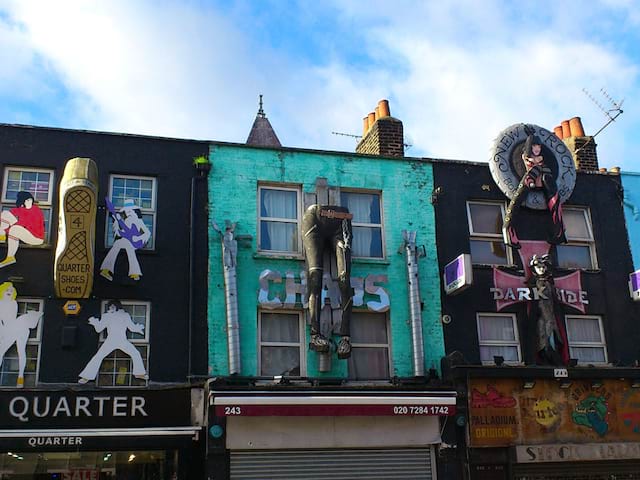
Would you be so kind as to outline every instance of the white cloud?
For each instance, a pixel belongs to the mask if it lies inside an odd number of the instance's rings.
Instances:
[[[414,145],[407,154],[484,161],[492,138],[510,124],[525,121],[552,128],[562,120],[580,114],[589,134],[604,124],[604,117],[581,91],[584,86],[595,93],[603,85],[616,97],[637,94],[638,64],[612,43],[588,35],[595,18],[605,18],[610,5],[594,9],[576,8],[577,3],[527,2],[514,6],[507,2],[375,2],[363,12],[360,2],[337,2],[330,6],[337,30],[316,32],[303,40],[326,46],[320,63],[307,53],[299,37],[292,41],[282,36],[277,44],[265,43],[265,29],[285,28],[298,17],[302,26],[312,27],[321,14],[327,15],[324,5],[295,4],[289,9],[276,8],[270,17],[251,19],[252,3],[242,4],[224,12],[205,2],[165,2],[112,0],[107,2],[73,0],[49,2],[23,0],[5,4],[14,24],[0,21],[0,52],[14,51],[12,68],[0,66],[1,92],[15,89],[19,96],[45,95],[51,84],[40,76],[44,70],[67,87],[76,123],[67,126],[146,134],[244,142],[256,112],[258,92],[265,94],[265,109],[283,145],[353,151],[354,140],[331,135],[332,131],[361,134],[362,120],[380,98],[390,98],[392,114],[403,120],[406,134]],[[609,127],[598,139],[601,157],[606,147],[607,157],[620,158],[639,153],[637,145],[628,139],[627,130],[640,123],[637,117],[626,113],[615,127]],[[626,8],[637,15],[633,5],[616,5],[614,9]],[[373,61],[352,63],[354,57]]]

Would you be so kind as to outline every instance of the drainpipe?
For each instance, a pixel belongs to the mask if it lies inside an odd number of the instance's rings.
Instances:
[[[191,179],[190,196],[190,210],[189,217],[190,221],[189,236],[189,280],[188,317],[189,321],[188,330],[188,359],[187,374],[189,381],[194,377],[193,370],[193,331],[196,313],[195,304],[195,287],[197,283],[196,279],[195,262],[197,253],[196,250],[197,205],[197,196],[198,184],[203,181],[206,182],[211,166],[206,156],[198,156],[193,159],[193,163],[196,173]],[[206,205],[200,207],[205,209]]]
[[[229,371],[229,375],[239,374],[241,369],[240,356],[240,344],[237,296],[237,277],[236,270],[237,242],[234,236],[234,232],[236,224],[225,220],[225,233],[222,232],[214,221],[213,228],[221,235],[221,239],[223,254],[223,262],[225,289],[225,295],[227,326],[228,355]]]
[[[421,306],[418,277],[418,271],[416,241],[416,232],[403,230],[404,247],[405,247],[408,282],[408,297],[410,310],[413,351],[413,358],[414,376],[421,377],[425,375],[424,364],[424,353],[422,323]]]

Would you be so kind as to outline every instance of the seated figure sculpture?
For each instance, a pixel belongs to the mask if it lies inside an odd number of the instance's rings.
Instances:
[[[338,283],[341,296],[341,324],[339,333],[342,337],[337,348],[338,357],[342,359],[349,357],[351,353],[350,332],[350,323],[353,291],[350,284],[352,227],[351,220],[353,216],[345,207],[314,204],[308,207],[302,218],[303,245],[306,258],[307,276],[307,286],[309,294],[309,312],[311,323],[311,337],[310,348],[320,353],[330,352],[330,341],[320,332],[320,315],[322,307],[321,301],[323,270],[323,254],[326,248],[330,248],[335,253],[338,272]]]

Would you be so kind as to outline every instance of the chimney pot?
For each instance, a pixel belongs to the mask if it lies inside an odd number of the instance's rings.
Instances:
[[[571,137],[570,124],[569,120],[565,120],[561,122],[561,126],[563,135],[562,139]]]
[[[385,99],[383,99],[378,102],[378,106],[377,108],[379,112],[379,115],[381,118],[390,116],[389,102]]]
[[[369,124],[369,128],[373,127],[373,125],[376,121],[376,117],[375,112],[370,112],[368,115]]]
[[[571,136],[578,137],[584,137],[585,135],[584,131],[580,117],[574,117],[569,120],[569,126],[571,134]]]
[[[563,132],[562,127],[563,126],[559,125],[555,127],[554,128],[554,132],[555,134],[559,139],[563,139]]]
[[[375,117],[377,121],[380,117],[381,118],[379,106],[376,106],[375,109]]]
[[[608,170],[604,167],[600,167],[599,170],[600,173],[606,173],[607,171]]]
[[[610,172],[616,174],[620,174],[620,167],[616,166],[610,168]]]
[[[363,137],[368,132],[369,128],[369,120],[368,115],[363,118]]]

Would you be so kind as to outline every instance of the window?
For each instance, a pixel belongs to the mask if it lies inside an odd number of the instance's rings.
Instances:
[[[16,207],[17,192],[24,191],[31,193],[36,203],[43,213],[45,226],[45,233],[44,244],[50,244],[50,229],[52,206],[53,184],[54,174],[52,170],[16,167],[5,167],[2,195],[2,211],[9,210]],[[24,244],[20,247],[28,245]]]
[[[353,380],[365,380],[388,379],[390,370],[389,328],[387,315],[383,313],[359,312],[353,312],[351,320],[351,334],[352,352],[348,362],[349,378]]]
[[[563,220],[568,243],[563,245],[557,245],[558,266],[569,268],[596,269],[597,265],[594,239],[590,214],[588,208],[570,207],[563,207]]]
[[[29,330],[29,335],[26,346],[26,364],[24,372],[24,387],[34,387],[37,383],[37,379],[39,363],[42,322],[42,317],[36,327]],[[19,360],[17,348],[14,342],[4,354],[4,358],[0,358],[1,363],[0,370],[0,386],[16,386],[19,372]],[[18,298],[18,316],[31,311],[43,312],[44,304],[44,300],[22,298]]]
[[[608,362],[602,322],[601,317],[593,316],[566,315],[567,334],[570,358],[578,359],[579,363],[584,364],[604,364]]]
[[[298,376],[306,374],[304,351],[304,333],[302,317],[301,313],[260,312],[259,319],[259,343],[260,375],[269,376],[285,375]]]
[[[353,214],[352,225],[353,232],[352,251],[354,257],[383,258],[383,243],[381,205],[381,195],[378,193],[361,193],[341,191],[341,206],[348,208],[349,212]]]
[[[144,223],[151,233],[150,239],[143,248],[149,250],[154,250],[155,245],[156,203],[157,194],[156,179],[151,177],[138,177],[122,175],[112,175],[110,178],[109,193],[109,197],[116,212],[122,208],[126,200],[132,200],[140,210],[141,216]],[[110,215],[106,215],[106,237],[105,244],[108,248],[114,244],[113,224],[113,219]]]
[[[259,250],[271,252],[299,253],[301,243],[299,229],[300,207],[300,190],[296,188],[290,188],[267,186],[259,186]]]
[[[146,380],[134,377],[133,372],[133,363],[130,356],[117,349],[107,356],[101,363],[96,384],[100,386],[146,386]],[[126,335],[129,341],[141,355],[144,367],[148,374],[149,343],[150,303],[146,302],[121,301],[123,308],[131,317],[134,324],[144,324],[144,333],[138,333],[127,330]],[[100,335],[100,345],[106,340],[108,331],[104,329]],[[102,312],[107,312],[107,302],[102,303]]]
[[[516,317],[512,314],[484,313],[479,313],[477,316],[477,324],[480,355],[481,362],[485,364],[490,364],[494,363],[494,356],[500,356],[504,358],[505,363],[521,363],[521,356]]]
[[[505,215],[503,203],[474,202],[470,201],[467,205],[468,222],[470,237],[470,252],[473,264],[505,265],[510,263],[509,255],[503,242],[502,231],[503,220]]]

